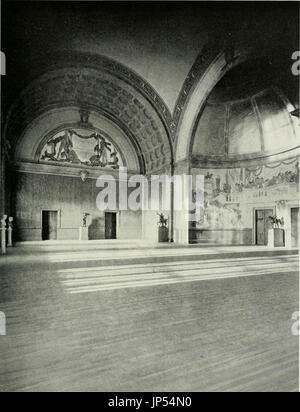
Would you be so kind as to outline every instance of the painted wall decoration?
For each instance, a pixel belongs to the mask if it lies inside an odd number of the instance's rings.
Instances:
[[[112,143],[108,141],[106,137],[97,131],[87,134],[87,130],[75,129],[68,129],[56,134],[47,141],[41,153],[40,160],[45,161],[50,161],[63,163],[82,164],[88,166],[104,168],[107,167],[117,169],[123,165],[122,159],[119,153]]]
[[[235,229],[252,228],[253,224],[252,217],[253,208],[262,205],[271,203],[279,209],[284,201],[285,204],[291,201],[297,201],[299,194],[299,162],[297,157],[283,162],[245,168],[223,169],[195,169],[194,174],[202,174],[205,176],[204,199],[204,214],[202,218],[196,225],[197,228],[218,229]]]

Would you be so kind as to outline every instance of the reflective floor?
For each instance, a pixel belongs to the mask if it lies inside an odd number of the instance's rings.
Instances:
[[[292,335],[292,313],[298,310],[298,257],[295,251],[282,250],[272,251],[262,248],[223,247],[195,248],[150,248],[121,246],[85,247],[78,245],[40,245],[20,246],[0,258],[0,310],[7,316],[7,336],[0,336],[0,391],[13,391],[298,391],[298,338]]]

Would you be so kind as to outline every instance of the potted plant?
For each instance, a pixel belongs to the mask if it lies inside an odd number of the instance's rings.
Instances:
[[[283,218],[279,218],[275,215],[271,216],[269,216],[269,220],[273,226],[270,230],[269,228],[268,239],[268,246],[275,247],[281,247],[285,246],[285,232],[282,226],[284,226],[284,220]]]
[[[159,242],[168,242],[169,235],[168,224],[168,219],[164,217],[164,216],[161,212],[159,215],[158,213],[159,219],[159,223],[158,221],[159,229]]]

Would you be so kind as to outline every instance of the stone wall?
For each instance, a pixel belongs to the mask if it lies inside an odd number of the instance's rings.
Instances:
[[[15,218],[15,240],[23,241],[42,240],[42,210],[54,210],[58,211],[58,229],[57,234],[58,240],[74,240],[78,239],[79,226],[82,224],[83,211],[90,214],[88,221],[90,239],[105,239],[105,219],[104,212],[97,209],[96,202],[97,196],[101,189],[97,188],[95,179],[89,179],[84,182],[78,177],[50,175],[43,174],[25,173],[16,173],[13,181],[12,206],[14,208],[13,215]],[[117,235],[118,239],[137,239],[142,237],[142,215],[141,211],[131,212],[132,211],[118,211],[117,226]]]

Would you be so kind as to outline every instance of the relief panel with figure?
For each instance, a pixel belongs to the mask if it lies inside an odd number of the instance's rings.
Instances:
[[[112,143],[108,141],[107,137],[96,131],[88,135],[86,130],[82,131],[79,129],[68,129],[58,133],[49,139],[48,139],[44,147],[41,152],[40,159],[42,161],[48,161],[64,163],[81,164],[88,166],[104,168],[107,167],[114,169],[118,169],[123,163],[120,154]]]

